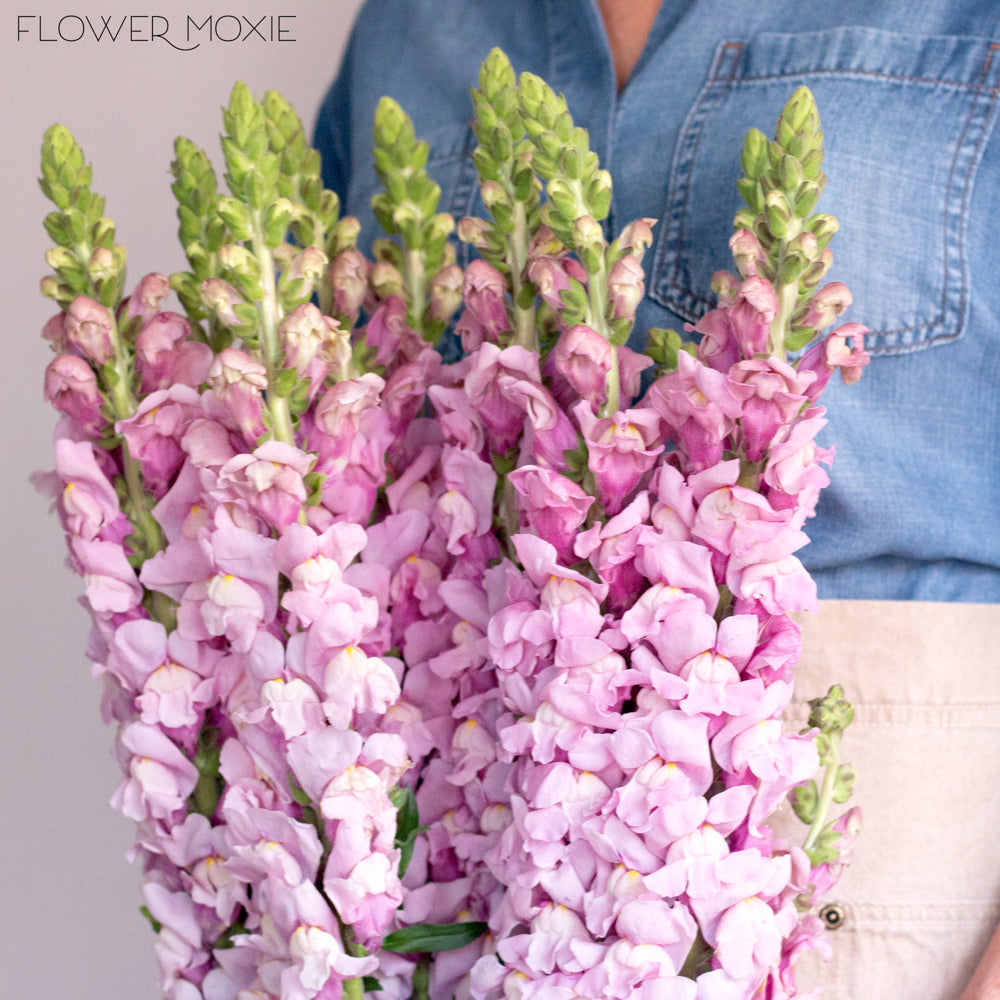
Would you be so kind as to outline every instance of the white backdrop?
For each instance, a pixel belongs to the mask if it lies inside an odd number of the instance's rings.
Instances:
[[[139,873],[125,861],[134,825],[107,805],[120,775],[110,753],[111,733],[99,720],[99,684],[90,678],[85,654],[86,614],[77,604],[81,583],[64,565],[64,544],[58,522],[27,480],[33,470],[50,468],[54,414],[41,398],[42,375],[51,353],[38,334],[54,309],[37,291],[49,242],[41,223],[50,207],[37,186],[40,141],[46,127],[57,120],[71,129],[94,168],[94,188],[107,197],[106,213],[118,223],[118,241],[128,250],[130,286],[147,271],[183,269],[169,168],[174,136],[184,134],[210,152],[221,174],[217,137],[231,85],[242,78],[256,95],[275,88],[291,101],[310,128],[323,92],[332,78],[360,0],[229,0],[222,4],[193,0],[153,0],[148,5],[111,0],[21,0],[0,12],[0,63],[4,96],[0,122],[0,173],[4,206],[2,289],[3,390],[0,394],[0,524],[3,599],[0,607],[0,816],[3,834],[3,878],[0,900],[0,996],[13,1000],[152,1000],[159,995],[152,931],[140,916]],[[108,35],[95,42],[82,18],[114,26],[133,13],[137,18],[111,42]],[[187,16],[200,25],[211,14],[227,42],[195,30],[185,42]],[[269,41],[271,19],[280,15],[287,41]],[[172,47],[197,40],[202,42],[191,52]],[[72,42],[83,24],[87,35]]]

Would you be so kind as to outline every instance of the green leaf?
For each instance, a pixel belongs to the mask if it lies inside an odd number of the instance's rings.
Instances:
[[[381,949],[395,953],[436,952],[458,949],[474,941],[488,931],[488,924],[480,921],[471,921],[445,925],[425,924],[417,924],[392,932],[383,939]]]
[[[158,934],[162,928],[162,924],[153,917],[150,910],[146,905],[140,906],[139,911],[149,922],[154,932]]]
[[[395,841],[397,846],[402,845],[419,826],[419,817],[416,797],[412,788],[408,786],[398,786],[391,791],[389,797],[397,812],[397,823]]]
[[[378,979],[372,976],[364,976],[362,979],[362,987],[364,992],[379,991],[383,988]]]

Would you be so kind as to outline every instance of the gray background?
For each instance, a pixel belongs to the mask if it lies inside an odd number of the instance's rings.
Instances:
[[[117,222],[118,240],[129,252],[129,286],[146,272],[183,269],[169,172],[173,138],[182,133],[210,152],[221,174],[217,137],[231,85],[242,78],[259,97],[268,88],[282,91],[310,127],[324,90],[333,76],[360,0],[235,0],[225,3],[167,0],[141,4],[119,0],[4,0],[0,14],[0,64],[3,81],[0,146],[3,207],[2,328],[3,359],[0,398],[0,525],[3,597],[0,612],[0,813],[3,843],[0,903],[0,1000],[153,1000],[159,993],[152,932],[139,914],[139,872],[125,861],[134,825],[107,805],[120,774],[110,752],[112,731],[99,720],[100,684],[91,679],[85,653],[87,615],[77,603],[82,583],[64,566],[64,543],[57,519],[27,480],[32,470],[50,468],[55,415],[42,399],[42,375],[51,354],[38,333],[55,308],[37,292],[49,240],[40,223],[50,207],[36,184],[41,134],[55,120],[70,128],[94,167],[94,188],[107,197],[106,213]],[[185,17],[232,14],[256,21],[261,15],[292,14],[292,42],[219,41],[182,53],[159,41],[39,41],[36,20],[20,22],[36,30],[17,40],[17,13],[42,16],[42,36],[53,37],[60,17],[143,14],[170,18],[170,37],[183,39]],[[152,21],[135,22],[147,39]],[[63,33],[72,37],[75,22],[66,21]]]

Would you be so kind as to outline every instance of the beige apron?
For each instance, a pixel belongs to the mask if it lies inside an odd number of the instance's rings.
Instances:
[[[796,677],[796,697],[785,716],[796,730],[805,725],[809,701],[838,681],[855,707],[855,721],[844,739],[842,759],[854,764],[859,775],[853,802],[863,809],[862,829],[851,864],[830,896],[829,922],[842,918],[829,935],[835,955],[828,965],[812,952],[799,963],[798,981],[801,992],[822,984],[824,1000],[957,1000],[1000,920],[1000,606],[916,602],[823,601],[819,615],[803,617],[804,656]],[[805,828],[792,817],[800,844]],[[782,819],[782,832],[794,829]]]

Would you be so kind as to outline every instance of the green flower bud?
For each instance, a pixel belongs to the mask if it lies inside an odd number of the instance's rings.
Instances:
[[[53,270],[57,271],[79,267],[76,255],[68,249],[64,247],[54,247],[45,252],[45,258],[46,262]]]
[[[594,176],[587,188],[587,199],[591,213],[596,219],[606,218],[610,209],[612,194],[612,179],[610,173],[606,170],[599,170]]]
[[[579,252],[584,249],[593,248],[603,249],[606,245],[601,225],[593,217],[586,215],[580,215],[573,224],[572,235],[574,248]]]
[[[768,140],[759,129],[751,128],[746,134],[741,154],[741,162],[744,176],[751,181],[756,181],[762,176],[768,166]]]
[[[782,239],[788,234],[793,214],[786,195],[780,191],[771,191],[765,199],[765,211],[768,229],[773,236]]]
[[[112,281],[118,276],[119,270],[115,254],[109,249],[105,247],[99,247],[91,253],[87,266],[87,270],[91,278],[95,283],[99,281]]]
[[[76,291],[53,276],[49,275],[42,278],[40,282],[40,292],[46,298],[63,303],[67,303],[73,300],[76,296]]]
[[[795,213],[798,217],[803,219],[807,217],[815,207],[817,203],[822,190],[820,185],[814,181],[806,181],[796,196],[794,202],[794,209]]]
[[[352,216],[344,216],[336,224],[333,230],[327,250],[328,256],[335,255],[346,248],[356,247],[358,237],[360,233],[360,223],[358,219]]]
[[[218,198],[216,206],[216,211],[226,226],[237,240],[246,240],[250,238],[253,229],[249,208],[236,198],[227,196]]]
[[[379,299],[385,299],[392,295],[403,296],[403,279],[399,269],[387,261],[378,261],[373,265],[370,275],[370,281]]]
[[[790,195],[794,195],[803,177],[802,167],[796,156],[790,153],[783,156],[778,166],[778,178],[781,188]]]
[[[583,160],[584,156],[583,152],[578,146],[564,146],[560,158],[560,166],[563,172],[569,179],[574,180],[580,179],[583,173]]]
[[[254,254],[243,246],[230,244],[220,247],[218,253],[219,263],[225,268],[237,274],[259,278],[260,274],[260,266]]]
[[[809,718],[809,725],[819,729],[824,733],[842,733],[853,721],[854,709],[844,697],[844,692],[842,686],[834,684],[828,691],[826,696],[814,699],[809,701],[811,712]]]
[[[802,159],[801,162],[803,177],[808,180],[818,180],[822,170],[823,156],[824,156],[822,148],[811,149]]]
[[[429,242],[436,243],[445,241],[455,229],[455,221],[453,216],[449,213],[442,212],[434,215],[430,220],[427,230],[427,237]]]
[[[464,276],[461,268],[453,264],[443,268],[435,275],[430,284],[430,293],[429,316],[432,320],[447,322],[461,303]]]
[[[476,249],[481,250],[486,244],[486,237],[492,227],[488,221],[477,217],[464,217],[457,222],[457,236],[463,242],[473,245]]]

